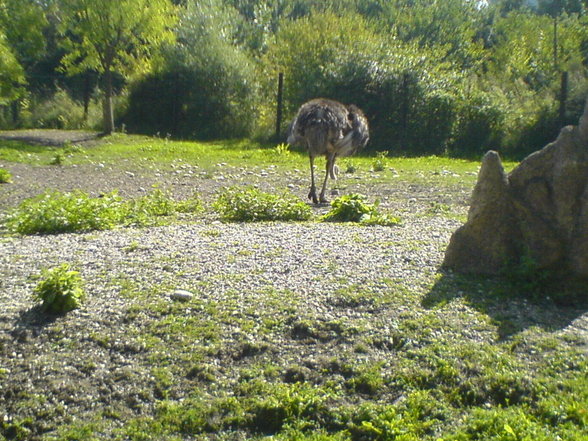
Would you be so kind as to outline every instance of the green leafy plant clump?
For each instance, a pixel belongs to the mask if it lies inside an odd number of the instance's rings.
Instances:
[[[55,234],[71,232],[81,232],[111,229],[118,225],[128,226],[133,225],[142,226],[154,223],[156,217],[167,216],[180,212],[197,212],[203,209],[200,202],[197,198],[179,202],[175,201],[166,192],[156,187],[152,192],[141,198],[134,200],[124,200],[116,191],[94,198],[82,191],[76,191],[69,193],[63,193],[56,191],[50,191],[33,198],[24,201],[14,210],[9,214],[5,222],[7,227],[10,232],[21,234]]]
[[[60,233],[110,229],[120,220],[120,208],[122,204],[122,200],[115,192],[105,195],[101,198],[92,198],[82,191],[77,191],[70,193],[61,193],[57,191],[50,191],[24,201],[7,217],[6,224],[9,231],[21,234],[56,234]]]
[[[386,159],[388,155],[389,151],[382,151],[380,152],[376,152],[376,158],[373,162],[372,166],[372,170],[375,172],[381,172],[385,170],[386,164]]]
[[[367,204],[365,196],[357,194],[349,194],[337,198],[331,202],[331,209],[320,220],[327,222],[354,222],[369,225],[396,225],[401,221],[396,217],[382,213],[378,210],[379,200],[372,204]]]
[[[4,183],[8,183],[12,182],[12,177],[11,173],[7,170],[2,168],[0,168],[0,184]]]
[[[43,279],[39,282],[34,291],[34,295],[38,300],[42,301],[41,308],[45,311],[57,314],[61,314],[79,308],[86,296],[83,286],[83,281],[78,271],[71,270],[69,264],[62,264],[52,269],[43,271]]]
[[[266,193],[252,187],[231,187],[224,191],[218,198],[214,205],[214,209],[220,214],[222,219],[226,221],[248,222],[265,221],[302,221],[310,219],[312,215],[312,210],[309,206],[292,195],[285,192],[281,195],[277,195]]]

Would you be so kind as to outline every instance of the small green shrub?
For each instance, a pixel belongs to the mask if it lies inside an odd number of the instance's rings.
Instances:
[[[358,168],[356,164],[355,163],[351,161],[347,161],[345,164],[345,173],[350,174],[357,172]]]
[[[331,210],[322,217],[322,221],[333,222],[359,222],[366,216],[374,215],[377,211],[376,206],[365,203],[365,196],[356,194],[340,196],[331,202]]]
[[[63,152],[57,152],[50,162],[50,165],[55,165],[59,166],[63,165],[64,161],[65,161],[65,157]]]
[[[437,400],[430,394],[426,392],[415,392],[407,397],[407,401],[399,405],[383,405],[371,403],[366,403],[356,408],[348,427],[352,440],[391,440],[418,441],[429,438],[434,429],[445,417],[445,411],[443,403]]]
[[[35,297],[42,302],[41,306],[44,311],[59,314],[67,312],[80,307],[86,295],[83,286],[83,282],[78,272],[71,270],[69,264],[62,264],[54,268],[43,272],[43,279],[39,282],[34,291]]]
[[[354,374],[346,383],[349,388],[357,393],[375,396],[382,392],[385,386],[381,371],[381,366],[377,365],[365,365],[358,369]]]
[[[326,404],[331,395],[327,389],[312,386],[305,383],[297,383],[289,385],[279,383],[274,385],[264,384],[263,391],[259,398],[253,398],[250,405],[251,417],[250,424],[252,429],[260,432],[269,434],[279,432],[287,423],[295,423],[300,420],[313,420],[328,412]]]
[[[379,151],[381,152],[376,152],[376,158],[373,163],[372,168],[373,172],[380,172],[385,170],[385,162],[386,158],[388,155],[388,151]]]
[[[155,216],[168,216],[172,214],[176,211],[176,202],[172,199],[168,193],[159,188],[155,187],[150,193],[143,197],[133,201],[128,201],[132,208],[133,213],[141,213],[144,217]]]
[[[137,223],[140,225],[148,223],[148,219],[154,216],[169,216],[178,213],[197,213],[203,211],[202,203],[196,194],[190,198],[182,201],[176,201],[168,191],[160,189],[158,186],[154,186],[152,191],[145,196],[136,200],[128,201],[131,213],[135,213],[137,219],[130,223]]]
[[[455,434],[450,435],[444,438],[448,441],[460,441],[464,440],[479,441],[513,441],[524,440],[545,441],[557,439],[563,439],[554,435],[549,427],[543,424],[524,408],[513,407],[507,408],[474,409],[466,419],[464,426]],[[580,438],[568,438],[571,439],[582,439]]]
[[[0,168],[0,184],[3,183],[11,183],[12,181],[12,177],[11,173],[7,170],[2,168]]]
[[[291,151],[290,150],[290,145],[286,143],[277,144],[273,151],[279,156],[285,156],[290,155]]]
[[[399,219],[390,215],[380,213],[378,209],[379,201],[377,201],[373,204],[369,204],[365,202],[365,196],[356,194],[340,196],[331,202],[331,210],[321,218],[322,221],[331,222],[356,222],[368,225],[395,225],[399,223]]]
[[[39,100],[33,99],[29,104],[27,111],[22,113],[24,126],[29,127],[61,129],[74,129],[98,127],[101,121],[101,101],[93,97],[89,103],[88,114],[84,116],[84,107],[82,103],[74,99],[66,90],[58,89],[52,96]]]
[[[231,187],[224,191],[218,198],[214,205],[214,209],[220,214],[222,219],[226,221],[243,221],[247,222],[264,221],[299,221],[308,220],[312,215],[312,211],[309,206],[295,197],[287,193],[280,195],[275,195],[263,192],[252,187],[240,188],[242,187]]]

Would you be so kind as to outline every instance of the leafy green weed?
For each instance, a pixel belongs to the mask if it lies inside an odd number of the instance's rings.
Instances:
[[[109,193],[97,198],[90,197],[87,193],[78,190],[70,193],[63,193],[56,191],[50,191],[24,201],[8,215],[5,222],[9,232],[27,235],[34,234],[55,234],[71,232],[82,232],[111,229],[118,225],[133,225],[142,226],[154,223],[155,217],[168,216],[177,212],[197,212],[202,210],[201,203],[195,198],[186,201],[176,202],[166,193],[156,187],[151,193],[139,199],[127,201],[120,197],[116,191]]]
[[[245,222],[268,221],[302,221],[310,219],[312,212],[311,208],[306,204],[295,197],[287,193],[280,195],[269,194],[252,187],[230,187],[223,192],[218,198],[214,205],[215,210],[220,214],[222,219],[226,221],[240,221]]]
[[[11,183],[12,181],[12,175],[8,170],[1,168],[0,169],[0,184],[3,183]]]
[[[80,307],[86,296],[83,286],[83,282],[78,272],[71,270],[69,264],[62,264],[54,268],[43,272],[43,279],[39,282],[34,291],[35,297],[42,301],[41,307],[45,311],[58,314],[67,312]]]
[[[399,219],[390,215],[381,213],[378,208],[379,200],[372,204],[365,203],[365,196],[357,194],[351,194],[339,197],[331,202],[331,210],[320,219],[326,222],[354,222],[369,225],[397,225],[400,221]]]

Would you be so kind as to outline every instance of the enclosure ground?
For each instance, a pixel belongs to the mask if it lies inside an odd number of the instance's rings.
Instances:
[[[376,440],[386,421],[410,428],[422,440],[448,439],[469,429],[474,416],[487,412],[528,412],[544,433],[573,434],[585,429],[585,405],[570,390],[572,383],[585,377],[588,336],[588,315],[584,306],[557,306],[546,300],[529,302],[498,280],[464,277],[439,270],[450,235],[464,220],[471,185],[450,183],[432,186],[424,180],[407,179],[391,165],[381,172],[365,171],[341,176],[339,193],[363,193],[382,201],[382,209],[401,217],[401,225],[389,227],[318,223],[221,223],[213,213],[185,215],[164,226],[48,236],[2,236],[0,244],[0,439],[252,439],[274,434],[287,440],[299,433]],[[116,189],[125,197],[141,196],[156,183],[180,199],[197,192],[209,207],[220,189],[233,184],[251,183],[272,192],[286,189],[304,198],[308,190],[308,171],[283,167],[217,164],[205,169],[198,164],[182,162],[148,168],[122,157],[119,163],[94,162],[57,166],[0,160],[0,166],[11,171],[14,183],[0,185],[0,213],[5,213],[27,198],[51,188],[67,191],[81,189],[95,196]],[[82,275],[89,298],[82,308],[61,316],[47,316],[38,309],[31,294],[43,269],[70,262]],[[577,402],[579,422],[563,418],[557,430],[538,412],[555,397],[564,402],[568,394]],[[194,296],[186,302],[172,299],[175,290],[189,290]],[[439,169],[436,178],[455,172]],[[317,207],[317,216],[329,207]]]

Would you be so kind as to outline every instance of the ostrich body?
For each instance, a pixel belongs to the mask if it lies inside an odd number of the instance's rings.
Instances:
[[[311,176],[311,185],[308,197],[316,204],[327,202],[325,194],[328,178],[336,179],[335,161],[338,156],[351,156],[365,146],[369,139],[369,131],[367,119],[359,108],[353,105],[345,105],[333,100],[320,98],[309,101],[302,105],[290,126],[287,142],[292,145],[296,144],[305,146],[309,152]],[[326,160],[326,173],[320,194],[317,199],[314,169],[314,157],[325,154]]]

